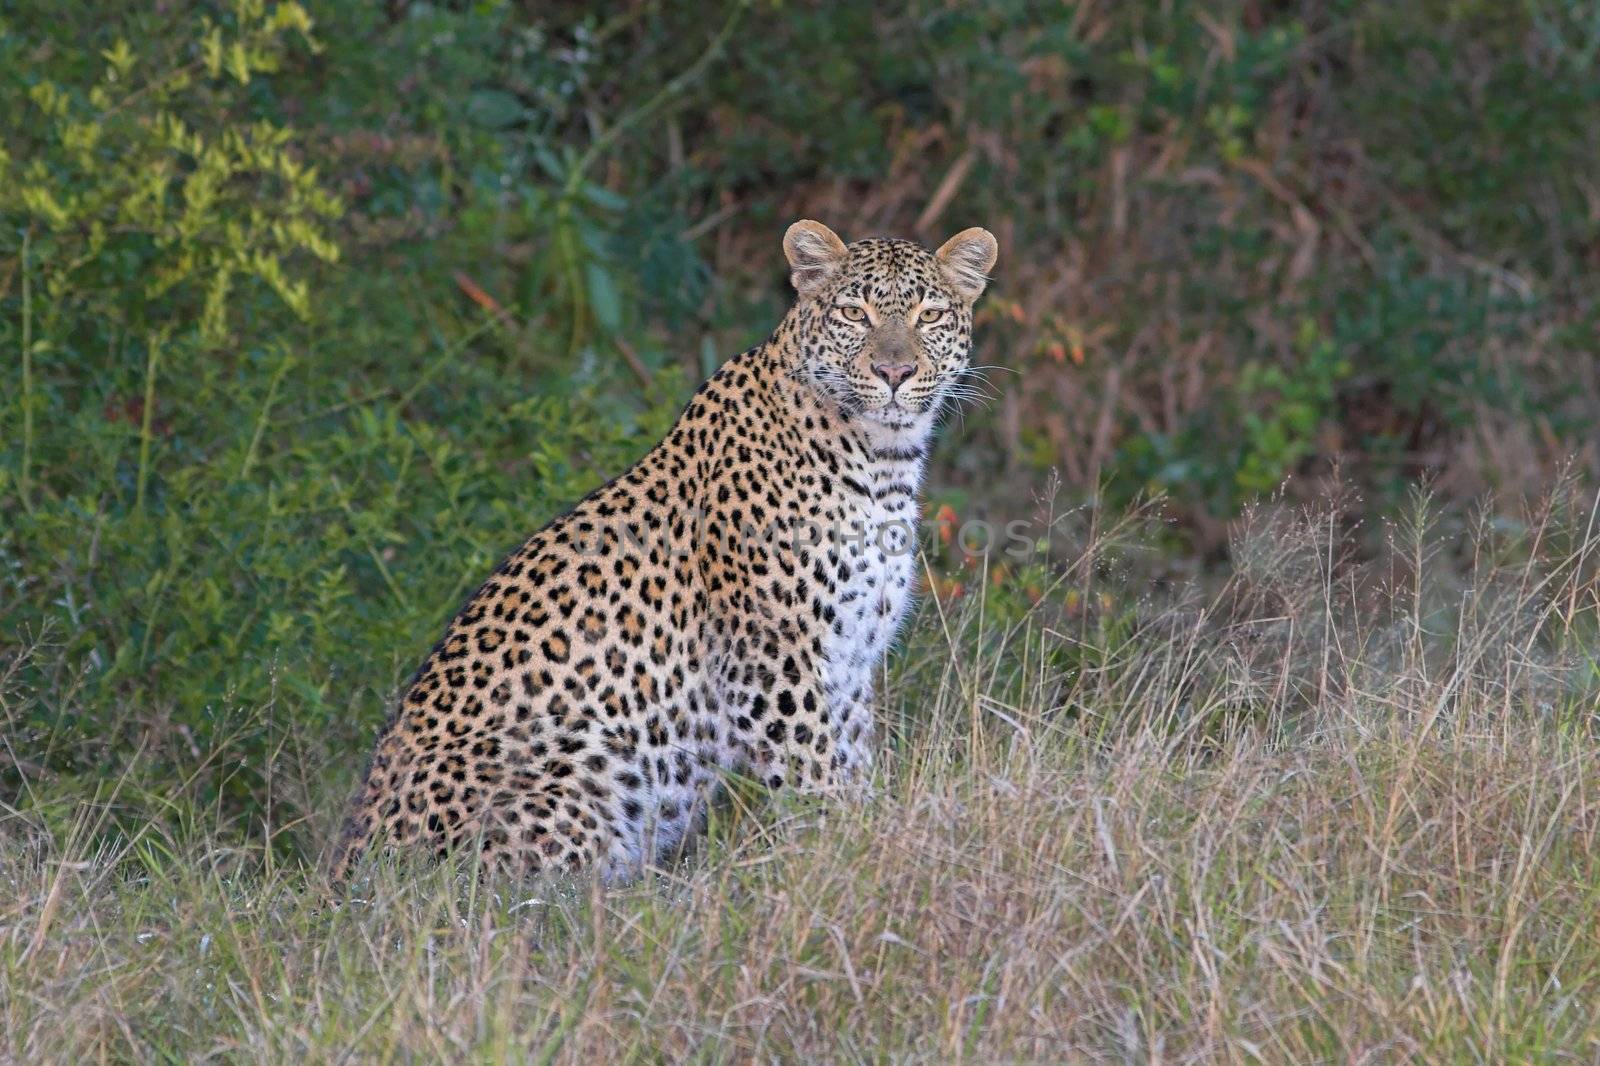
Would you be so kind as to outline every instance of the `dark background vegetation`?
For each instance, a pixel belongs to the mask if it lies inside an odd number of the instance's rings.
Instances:
[[[931,480],[930,509],[1010,517],[1057,474],[1065,500],[1119,508],[1160,493],[1171,560],[1227,569],[1227,523],[1252,498],[1309,499],[1339,481],[1352,523],[1389,512],[1420,477],[1449,508],[1539,491],[1568,464],[1593,477],[1599,385],[1595,272],[1600,266],[1600,8],[1577,0],[1301,0],[835,3],[236,3],[69,4],[16,0],[0,8],[0,476],[0,793],[49,812],[115,780],[122,801],[176,816],[175,795],[248,826],[322,815],[305,781],[352,777],[387,701],[461,599],[512,544],[656,441],[698,379],[769,330],[790,300],[778,238],[795,217],[821,218],[847,238],[898,233],[933,243],[972,223],[992,228],[1003,248],[975,352],[995,399],[951,421]]]

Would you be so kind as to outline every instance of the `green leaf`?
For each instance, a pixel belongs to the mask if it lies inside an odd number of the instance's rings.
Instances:
[[[620,297],[611,275],[599,264],[591,261],[586,266],[586,274],[589,297],[596,319],[605,330],[614,333],[620,329],[622,315]]]
[[[481,89],[473,92],[468,100],[466,111],[468,119],[476,125],[488,129],[505,129],[523,120],[527,110],[516,97],[504,91],[492,89]]]
[[[248,84],[251,76],[251,67],[248,54],[242,42],[236,41],[229,49],[227,59],[227,66],[230,74],[241,84]]]
[[[609,211],[620,212],[626,208],[629,200],[614,192],[599,185],[585,182],[582,189],[584,197],[593,205]]]

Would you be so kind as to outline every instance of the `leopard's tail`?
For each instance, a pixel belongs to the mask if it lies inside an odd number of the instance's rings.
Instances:
[[[363,776],[362,784],[350,799],[340,831],[324,865],[325,874],[332,887],[340,890],[347,885],[352,870],[371,844],[378,822],[376,815],[375,790],[372,785],[372,768],[370,764]]]
[[[337,840],[325,865],[326,878],[335,889],[347,886],[351,870],[364,852],[370,840],[371,829],[353,814],[345,819]]]

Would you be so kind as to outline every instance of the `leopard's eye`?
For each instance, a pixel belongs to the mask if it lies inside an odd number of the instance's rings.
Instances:
[[[839,305],[839,312],[845,320],[852,322],[861,322],[865,320],[867,316],[864,308],[857,305]]]
[[[945,308],[930,307],[922,310],[918,317],[919,323],[926,325],[936,323],[944,319],[948,312]]]

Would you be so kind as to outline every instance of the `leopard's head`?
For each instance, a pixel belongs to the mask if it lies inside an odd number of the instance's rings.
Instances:
[[[913,242],[895,239],[865,239],[846,245],[830,228],[806,219],[790,226],[783,241],[798,297],[792,319],[800,355],[798,372],[848,418],[864,418],[901,430],[929,424],[941,405],[957,391],[970,355],[973,305],[982,292],[997,255],[997,241],[987,230],[975,227],[957,233],[933,253]]]

